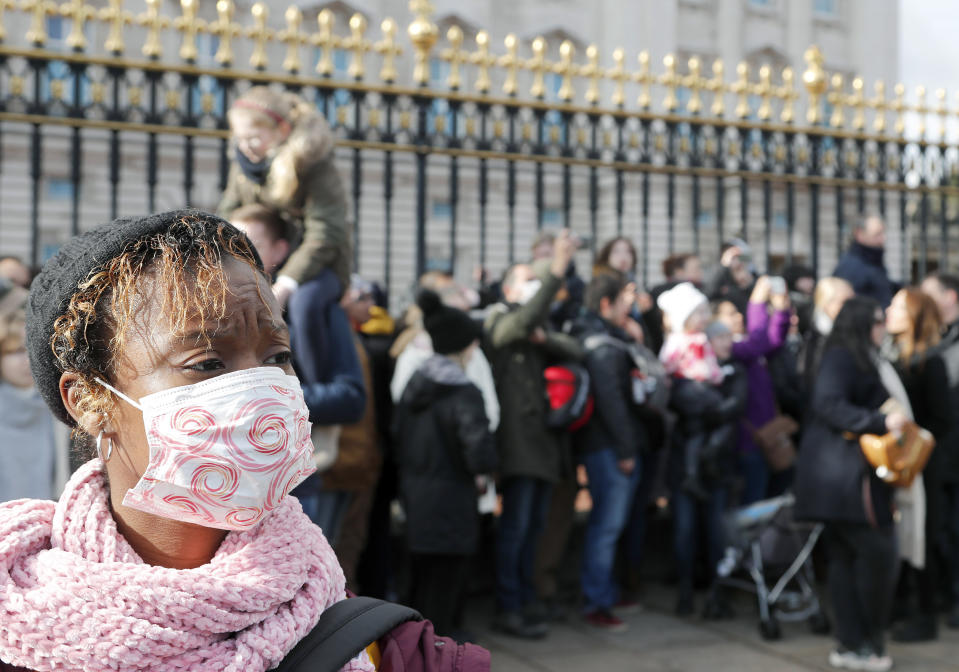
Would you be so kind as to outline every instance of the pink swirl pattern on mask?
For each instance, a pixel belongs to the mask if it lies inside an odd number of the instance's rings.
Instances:
[[[345,598],[345,581],[336,557],[319,528],[309,522],[295,498],[288,497],[253,530],[228,533],[210,562],[196,569],[178,570],[145,564],[118,530],[111,513],[108,490],[101,461],[93,460],[74,473],[59,501],[19,500],[0,504],[0,656],[4,662],[34,671],[93,670],[208,672],[264,672],[275,667],[315,625],[324,609]],[[344,667],[342,672],[375,672],[364,652]]]

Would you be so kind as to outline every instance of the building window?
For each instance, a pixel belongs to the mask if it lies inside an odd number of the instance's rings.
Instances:
[[[814,0],[814,13],[817,15],[828,18],[834,18],[838,15],[837,0]]]
[[[74,185],[72,181],[66,178],[48,178],[46,181],[46,188],[47,198],[51,200],[61,201],[72,200],[74,193]]]
[[[696,226],[698,230],[715,228],[716,223],[715,212],[712,210],[703,210],[698,215],[696,219]]]
[[[559,208],[543,208],[541,215],[541,219],[540,223],[542,228],[547,229],[558,229],[562,227],[563,213]]]
[[[749,5],[755,8],[764,9],[773,9],[775,5],[775,0],[749,0]]]

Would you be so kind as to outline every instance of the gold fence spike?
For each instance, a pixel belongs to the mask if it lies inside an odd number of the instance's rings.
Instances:
[[[776,95],[783,100],[783,106],[780,116],[780,120],[784,123],[790,124],[794,121],[795,115],[795,102],[800,97],[794,86],[794,72],[792,68],[787,67],[782,70],[782,86],[776,89]]]
[[[587,103],[591,105],[598,104],[600,97],[599,84],[600,80],[604,75],[604,71],[600,64],[599,51],[595,43],[587,46],[586,53],[587,64],[578,68],[578,74],[589,81],[584,98]]]
[[[752,93],[760,98],[760,104],[757,110],[757,118],[761,121],[769,121],[772,117],[772,105],[771,98],[775,91],[772,82],[772,75],[770,65],[762,65],[759,70],[759,82],[752,87]]]
[[[515,34],[510,33],[506,36],[504,43],[507,53],[497,59],[497,65],[505,69],[506,73],[502,91],[509,96],[515,96],[517,92],[518,68],[522,66],[522,61],[518,56],[518,39]]]
[[[641,110],[647,110],[651,104],[651,95],[650,91],[653,78],[650,72],[650,56],[648,50],[643,50],[638,54],[639,70],[634,76],[634,80],[640,84],[640,93],[637,100],[637,104]]]
[[[40,47],[46,43],[48,36],[46,28],[46,19],[48,15],[53,15],[59,12],[59,7],[53,2],[49,0],[23,0],[20,5],[20,9],[31,14],[31,24],[26,36],[27,41],[35,46]]]
[[[219,65],[226,66],[232,64],[234,57],[234,53],[232,45],[233,38],[243,35],[243,27],[233,21],[234,13],[234,5],[233,0],[218,0],[216,6],[218,17],[216,21],[209,24],[208,29],[211,34],[218,36],[219,40],[218,48],[214,58]]]
[[[286,44],[286,54],[282,66],[285,71],[295,74],[301,70],[302,64],[300,53],[301,46],[310,42],[309,36],[301,31],[302,21],[302,13],[299,7],[292,5],[286,9],[284,17],[286,22],[286,28],[277,34],[277,39],[282,43]]]
[[[854,110],[852,125],[853,129],[859,132],[863,131],[865,127],[865,110],[867,106],[867,101],[864,94],[864,83],[862,77],[855,77],[852,83],[853,93],[847,100],[848,103]]]
[[[430,64],[431,52],[438,39],[438,27],[432,22],[433,6],[429,0],[410,0],[409,10],[416,16],[408,27],[408,34],[415,50],[415,61],[413,77],[414,82],[420,86],[425,86],[429,83],[430,75]]]
[[[678,100],[676,94],[677,87],[680,83],[680,79],[677,75],[676,68],[676,60],[674,54],[667,54],[663,60],[665,70],[664,74],[658,78],[658,82],[666,88],[666,95],[663,101],[663,106],[667,113],[673,113],[676,109],[678,105]]]
[[[477,33],[475,39],[477,50],[470,55],[470,62],[477,67],[477,76],[475,84],[476,91],[482,94],[488,93],[491,87],[491,81],[489,73],[489,68],[496,65],[497,61],[497,57],[490,53],[489,44],[489,35],[487,31],[483,30]]]
[[[702,110],[702,106],[701,91],[708,85],[708,80],[702,77],[701,71],[702,65],[699,57],[691,57],[687,64],[689,74],[681,79],[681,85],[690,90],[690,97],[686,107],[687,112],[694,115],[699,115]]]
[[[626,82],[630,81],[630,75],[625,66],[625,61],[626,57],[624,48],[615,48],[612,55],[614,67],[606,72],[606,76],[610,78],[614,83],[614,88],[611,99],[612,103],[621,109],[625,104],[625,86]]]
[[[532,58],[524,62],[523,67],[531,71],[533,75],[533,80],[529,94],[538,99],[543,99],[545,95],[545,74],[550,69],[551,65],[545,57],[547,46],[546,40],[541,36],[534,38],[531,46],[533,54]]]
[[[737,79],[734,83],[730,85],[730,91],[738,96],[737,100],[737,104],[734,112],[737,118],[744,119],[748,117],[750,113],[750,108],[748,99],[751,88],[749,82],[749,66],[745,61],[741,61],[736,67]]]
[[[246,35],[254,41],[254,47],[249,62],[252,67],[258,70],[263,70],[267,67],[268,61],[266,47],[267,42],[274,37],[274,31],[268,27],[268,8],[264,2],[257,2],[250,8],[254,21],[254,26],[246,30]]]
[[[867,101],[867,105],[875,111],[873,125],[873,129],[879,134],[883,134],[886,127],[886,111],[888,107],[886,99],[886,86],[884,81],[880,80],[875,83],[875,96]]]
[[[162,48],[159,35],[160,30],[169,27],[170,22],[168,18],[159,13],[160,5],[160,0],[146,0],[147,10],[146,12],[138,16],[136,20],[138,24],[147,28],[147,38],[141,50],[144,56],[154,60],[159,59],[162,54]]]
[[[196,39],[198,32],[206,32],[206,22],[197,17],[197,0],[180,0],[182,14],[173,21],[173,26],[184,34],[179,54],[181,59],[191,63],[196,61],[198,54]]]
[[[450,62],[450,69],[447,84],[450,89],[455,91],[460,89],[462,83],[461,72],[461,65],[469,61],[470,55],[462,50],[464,36],[463,31],[459,26],[454,24],[447,31],[447,39],[450,44],[450,48],[442,51],[440,57],[445,61]]]
[[[937,100],[936,113],[939,117],[939,138],[940,142],[944,142],[946,137],[948,109],[946,101],[947,94],[945,88],[938,88],[935,93]]]
[[[97,14],[96,9],[89,5],[85,4],[84,0],[70,0],[59,7],[60,14],[71,19],[71,31],[66,39],[67,44],[73,51],[83,51],[87,46],[87,42],[84,30],[85,23],[90,19],[95,18]]]
[[[717,118],[722,118],[725,112],[725,98],[726,86],[724,80],[724,65],[722,59],[716,59],[713,63],[712,67],[713,77],[706,82],[706,89],[712,93],[713,97],[711,109],[711,114]]]
[[[804,54],[804,59],[807,65],[806,69],[803,73],[802,78],[809,97],[809,102],[806,115],[808,124],[815,125],[821,121],[820,101],[828,86],[827,76],[823,68],[823,56],[817,45],[811,45]]]
[[[354,13],[351,17],[349,23],[351,35],[343,44],[343,48],[350,50],[352,54],[351,62],[348,69],[348,75],[355,80],[362,80],[365,75],[365,56],[372,48],[371,42],[364,37],[367,27],[367,21],[361,13]]]
[[[5,14],[5,10],[10,9],[16,9],[16,4],[15,0],[0,0],[0,41],[6,39]]]
[[[902,83],[897,83],[894,88],[894,98],[889,107],[895,114],[894,130],[896,134],[901,136],[904,132],[905,128],[904,118],[904,114],[907,109],[905,101],[905,87]]]
[[[322,51],[316,67],[316,72],[323,77],[330,77],[334,71],[333,54],[335,49],[341,46],[343,40],[333,33],[335,16],[330,9],[322,9],[317,16],[318,32],[312,42]]]
[[[916,96],[917,100],[916,105],[911,109],[918,115],[918,133],[920,140],[925,138],[927,123],[927,116],[929,109],[926,103],[926,90],[925,86],[918,86],[916,89]]]
[[[396,42],[397,24],[392,18],[385,18],[381,24],[381,31],[383,35],[382,39],[373,46],[374,50],[382,56],[383,60],[380,72],[380,77],[382,81],[389,84],[393,83],[397,79],[398,73],[395,64],[395,60],[398,55],[402,54],[402,49]]]
[[[123,0],[110,0],[109,6],[99,10],[98,15],[99,19],[108,23],[109,27],[108,36],[104,45],[106,50],[112,54],[117,55],[122,54],[125,48],[123,34],[123,29],[125,25],[129,25],[134,19],[131,13],[123,9]]]
[[[831,90],[827,95],[827,100],[832,106],[832,113],[829,122],[833,128],[841,128],[845,122],[844,107],[846,100],[844,93],[844,80],[841,74],[837,73],[832,75],[831,82]]]
[[[573,76],[577,71],[577,67],[573,61],[575,54],[575,47],[572,42],[568,40],[564,40],[560,46],[560,61],[552,67],[554,73],[561,76],[561,84],[558,94],[560,100],[567,103],[573,100],[575,93],[573,82]]]

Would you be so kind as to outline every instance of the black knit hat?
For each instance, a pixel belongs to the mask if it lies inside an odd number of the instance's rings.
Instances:
[[[479,324],[464,311],[443,304],[438,294],[430,290],[424,289],[417,295],[417,304],[423,312],[423,322],[426,330],[431,338],[434,352],[443,355],[455,353],[462,351],[481,336],[482,330]]]
[[[56,417],[71,426],[75,424],[62,403],[59,390],[59,380],[63,372],[51,348],[55,320],[62,315],[82,282],[122,254],[127,247],[145,238],[168,230],[179,221],[197,219],[213,224],[224,224],[238,235],[246,237],[226,221],[214,215],[196,210],[177,210],[146,216],[120,218],[79,235],[68,242],[46,264],[32,284],[27,302],[27,347],[32,371],[38,390]],[[262,262],[250,243],[258,267],[262,269]]]

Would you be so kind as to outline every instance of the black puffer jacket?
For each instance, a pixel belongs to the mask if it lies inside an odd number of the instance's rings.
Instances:
[[[471,554],[476,551],[479,538],[479,522],[474,475],[491,473],[498,467],[494,439],[489,430],[481,393],[456,363],[445,357],[435,354],[420,367],[409,382],[394,415],[396,461],[400,477],[400,492],[407,516],[407,534],[410,551],[417,553],[452,554]]]
[[[951,324],[936,350],[941,359],[944,366],[949,388],[948,397],[949,409],[959,409],[959,321]],[[947,429],[941,439],[937,435],[937,445],[934,451],[934,456],[941,470],[942,480],[949,483],[959,483],[959,421],[954,421]]]
[[[824,353],[811,398],[811,406],[796,463],[795,491],[797,519],[867,523],[874,513],[877,525],[892,524],[892,487],[877,478],[863,455],[856,437],[864,433],[881,434],[886,433],[885,416],[878,410],[890,396],[882,383],[877,370],[863,371],[857,365],[852,353],[843,348],[831,347]],[[867,513],[867,502],[871,505],[872,511]]]
[[[589,374],[591,391],[594,399],[595,409],[592,418],[575,436],[577,450],[585,452],[597,451],[601,449],[613,449],[620,460],[635,458],[646,450],[648,442],[647,432],[638,408],[633,402],[631,370],[635,367],[633,361],[626,349],[598,339],[600,344],[590,348],[590,337],[604,336],[627,345],[633,341],[623,330],[612,325],[593,312],[587,312],[574,323],[571,334],[582,342],[586,351],[585,366]]]

